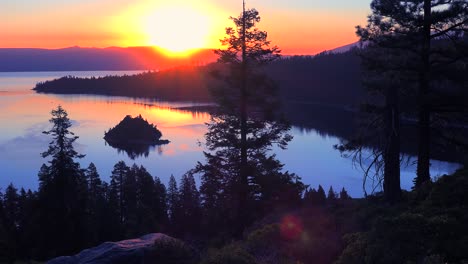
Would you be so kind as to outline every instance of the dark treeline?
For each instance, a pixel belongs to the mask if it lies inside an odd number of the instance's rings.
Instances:
[[[92,94],[114,96],[141,97],[166,100],[195,101],[209,101],[210,97],[209,92],[206,86],[208,75],[208,66],[198,67],[193,67],[187,66],[159,72],[147,72],[135,75],[115,76],[110,76],[95,78],[79,78],[72,76],[63,77],[55,80],[38,83],[34,89],[39,92],[44,93],[77,94]]]
[[[285,101],[316,102],[324,104],[343,106],[349,106],[357,103],[363,92],[360,80],[360,59],[354,51],[338,54],[326,52],[315,56],[302,56],[284,57],[266,66],[265,70],[268,76],[275,80],[280,88],[279,95]],[[153,98],[163,100],[213,101],[208,89],[217,83],[210,73],[219,66],[209,65],[196,67],[182,67],[156,72],[149,72],[132,76],[111,76],[100,78],[78,78],[71,76],[36,84],[35,90],[42,93],[75,94],[90,94]]]
[[[280,89],[279,95],[286,103],[290,101],[314,103],[319,103],[325,105],[333,105],[343,107],[355,106],[363,95],[363,89],[361,83],[361,60],[354,49],[347,52],[341,53],[324,52],[314,56],[293,56],[284,58],[268,65],[266,71],[271,78],[276,81]]]

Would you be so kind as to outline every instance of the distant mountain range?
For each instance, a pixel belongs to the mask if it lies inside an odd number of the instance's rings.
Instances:
[[[152,47],[137,47],[121,48],[117,47],[103,48],[89,48],[71,47],[62,49],[41,49],[19,48],[0,48],[0,72],[49,71],[86,71],[109,70],[159,70],[184,65],[203,65],[215,61],[216,57],[212,50],[198,50],[189,56],[183,57],[170,57],[160,50]]]
[[[360,42],[357,42],[353,43],[339,47],[329,51],[329,52],[334,53],[344,53],[349,51],[355,48],[359,48],[361,44]],[[365,42],[364,45],[367,45]]]
[[[169,56],[159,49],[152,47],[134,47],[122,48],[118,47],[100,48],[92,48],[70,47],[69,48],[57,49],[14,48],[0,48],[0,72],[52,71],[86,71],[109,70],[161,70],[184,65],[197,66],[204,65],[216,61],[216,56],[212,50],[206,49],[199,50],[188,56],[184,57],[179,57]],[[328,51],[332,53],[343,53],[348,51],[354,47],[359,46],[357,42]]]

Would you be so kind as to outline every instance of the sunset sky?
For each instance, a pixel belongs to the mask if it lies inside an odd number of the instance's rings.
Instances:
[[[232,25],[228,19],[229,16],[236,16],[240,14],[242,1],[232,0],[40,0],[0,0],[0,37],[0,48],[12,47],[23,48],[61,48],[73,46],[89,47],[130,46],[145,46],[154,45],[176,51],[197,48],[216,48],[219,44],[219,39],[223,37],[225,27]],[[268,31],[270,40],[281,48],[285,54],[311,54],[345,45],[356,41],[355,26],[366,22],[366,17],[370,12],[369,5],[371,0],[251,0],[247,2],[247,8],[255,8],[260,11],[262,22],[258,25],[262,29]]]

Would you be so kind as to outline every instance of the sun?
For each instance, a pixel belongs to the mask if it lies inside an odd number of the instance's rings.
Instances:
[[[210,24],[209,17],[200,11],[190,7],[178,6],[167,6],[165,7],[160,7],[149,13],[144,24],[144,31],[147,36],[147,40],[148,44],[165,50],[171,55],[183,54],[198,49],[206,47],[210,33]]]

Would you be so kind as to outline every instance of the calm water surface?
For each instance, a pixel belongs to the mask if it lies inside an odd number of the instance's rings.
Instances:
[[[31,90],[37,82],[69,75],[81,77],[132,74],[138,72],[28,72],[26,73],[0,73],[0,188],[3,189],[10,183],[27,188],[37,189],[37,173],[42,163],[48,162],[39,155],[47,149],[50,138],[40,132],[50,129],[50,110],[61,104],[67,111],[73,122],[72,131],[79,136],[75,146],[79,152],[87,156],[79,161],[85,168],[91,162],[95,163],[102,178],[108,182],[114,164],[123,159],[129,165],[134,163],[144,165],[152,175],[160,177],[165,184],[172,173],[177,178],[196,165],[197,161],[204,161],[202,150],[206,130],[205,123],[210,120],[207,113],[196,113],[174,109],[175,107],[190,106],[194,104],[182,102],[178,103],[119,97],[72,95],[49,95],[37,94]],[[336,192],[344,186],[353,197],[363,196],[362,183],[362,170],[354,168],[350,159],[341,157],[339,152],[332,147],[339,142],[338,138],[321,134],[312,129],[305,130],[294,126],[291,133],[294,137],[287,150],[274,150],[279,158],[285,165],[284,169],[302,176],[303,182],[315,188],[319,183],[327,189],[332,185]],[[103,138],[104,132],[118,123],[127,115],[140,115],[158,127],[163,134],[163,138],[171,140],[170,144],[150,149],[149,154],[132,160],[126,154],[106,145]],[[444,162],[432,161],[432,175],[436,176],[452,172],[457,169],[458,165]],[[415,170],[414,166],[404,167],[402,173],[402,188],[410,189]]]

